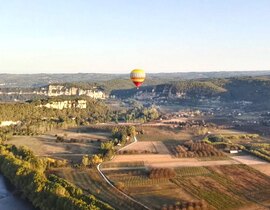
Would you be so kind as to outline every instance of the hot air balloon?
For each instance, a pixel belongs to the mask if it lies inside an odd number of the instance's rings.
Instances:
[[[139,69],[135,69],[131,71],[130,76],[130,77],[132,81],[138,89],[141,86],[144,81],[146,76],[144,70]]]

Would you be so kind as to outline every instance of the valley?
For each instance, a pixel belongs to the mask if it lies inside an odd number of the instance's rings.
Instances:
[[[44,164],[44,176],[49,180],[60,179],[79,188],[83,193],[79,196],[72,194],[72,199],[79,199],[87,206],[87,196],[97,200],[100,209],[104,205],[109,209],[129,210],[148,209],[155,210],[194,209],[233,210],[237,209],[266,210],[270,205],[270,151],[269,108],[268,99],[269,77],[263,78],[246,78],[212,79],[163,84],[148,85],[138,90],[132,89],[116,89],[103,87],[103,91],[107,94],[105,98],[96,98],[89,95],[80,95],[74,84],[47,86],[61,88],[55,92],[60,95],[51,96],[43,94],[43,98],[39,98],[18,102],[4,102],[0,104],[1,133],[2,156],[7,158],[7,154],[26,162],[36,171],[35,167],[27,156],[20,156],[21,152],[32,155]],[[247,95],[238,95],[238,87],[247,89]],[[256,90],[267,100],[258,100]],[[55,191],[55,195],[58,200],[59,191]],[[91,86],[83,85],[86,91]],[[267,91],[261,92],[263,86]],[[256,89],[250,89],[256,84]],[[73,96],[70,91],[75,91]],[[97,86],[101,91],[101,86]],[[236,89],[231,88],[236,85]]]

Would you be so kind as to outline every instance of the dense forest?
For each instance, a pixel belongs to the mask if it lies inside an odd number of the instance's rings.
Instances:
[[[199,80],[184,81],[174,82],[171,84],[173,93],[178,92],[184,92],[189,95],[194,97],[199,96],[209,96],[207,97],[216,96],[220,96],[224,99],[231,100],[243,100],[257,102],[261,100],[261,99],[265,97],[269,98],[270,94],[270,77],[264,76],[266,77],[249,77],[233,78],[221,79]]]
[[[226,90],[226,94],[223,95],[224,99],[229,100],[241,100],[252,101],[256,103],[259,103],[265,101],[270,101],[270,77],[257,77],[253,78],[251,77],[247,77],[245,78],[234,78],[229,80],[223,85]]]
[[[97,100],[88,100],[86,109],[73,108],[60,110],[58,109],[49,109],[45,107],[41,107],[37,106],[37,102],[31,103],[10,103],[0,104],[0,121],[9,120],[18,121],[18,120],[22,121],[27,120],[54,119],[58,118],[61,121],[67,118],[76,118],[77,121],[84,120],[86,119],[89,122],[96,122],[94,121],[102,122],[106,120],[108,109],[106,105],[102,102]]]
[[[36,135],[43,134],[55,128],[64,128],[94,124],[108,122],[147,122],[158,118],[160,114],[158,110],[154,107],[146,107],[139,104],[132,104],[131,108],[117,111],[110,110],[110,108],[103,101],[83,98],[87,101],[87,107],[84,109],[76,108],[54,109],[41,106],[40,105],[55,101],[72,100],[79,100],[72,97],[58,97],[56,98],[52,98],[39,100],[35,100],[24,103],[0,103],[0,124],[4,121],[12,121],[15,123],[9,126],[1,127],[0,132],[0,140],[6,140],[13,135]]]
[[[198,96],[204,96],[209,97],[213,96],[226,92],[226,88],[225,90],[223,87],[219,86],[214,83],[210,81],[180,81],[178,82],[173,82],[172,85],[172,93],[183,92],[189,95],[191,95],[195,97]]]
[[[34,135],[41,134],[56,127],[59,128],[66,128],[70,126],[87,125],[93,123],[105,122],[110,119],[109,108],[101,101],[89,99],[87,102],[87,109],[74,108],[62,109],[63,110],[56,109],[52,109],[44,107],[40,107],[39,104],[45,102],[41,101],[36,101],[29,103],[10,103],[0,104],[0,121],[11,121],[18,122],[18,124],[11,126],[2,128],[0,134],[6,135],[11,133],[17,135]]]

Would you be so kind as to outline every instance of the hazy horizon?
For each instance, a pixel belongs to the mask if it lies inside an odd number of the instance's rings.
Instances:
[[[220,71],[216,70],[210,71],[177,71],[159,72],[146,72],[149,74],[165,74],[182,73],[214,73],[231,72],[263,72],[270,73],[270,69],[268,70],[235,70],[237,71],[231,70],[227,70]],[[0,72],[0,74],[16,74],[20,75],[27,74],[25,75],[38,74],[111,74],[122,75],[129,74],[129,72],[122,73],[102,72],[70,72],[52,73],[41,72],[37,73],[10,73]]]
[[[270,66],[270,2],[266,0],[253,1],[249,0],[231,0],[225,1],[203,0],[192,0],[188,1],[172,0],[168,1],[156,0],[145,1],[139,0],[133,1],[129,0],[101,1],[51,1],[16,0],[3,2],[0,8],[0,73],[14,73],[18,74],[33,73],[126,73],[135,68],[143,68],[147,73],[168,72],[199,72],[222,71],[246,71],[267,70]]]

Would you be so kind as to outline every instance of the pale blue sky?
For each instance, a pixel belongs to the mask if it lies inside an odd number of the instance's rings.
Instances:
[[[125,73],[134,68],[141,68],[149,72],[204,71],[235,70],[270,70],[270,0],[94,0],[0,0],[0,73],[71,73],[82,72]]]

